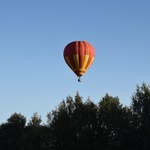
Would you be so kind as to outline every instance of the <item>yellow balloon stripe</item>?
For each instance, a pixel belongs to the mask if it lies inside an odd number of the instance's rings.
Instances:
[[[73,55],[74,62],[77,70],[79,69],[79,55]]]
[[[84,71],[87,64],[89,57],[89,55],[85,55],[84,58],[84,60],[82,68]]]
[[[79,68],[79,56],[77,55],[73,55],[73,57],[76,68],[74,68],[69,58],[70,57],[65,57],[65,59],[71,69],[75,72],[80,72],[80,75],[83,75],[85,72],[91,65],[94,60],[94,57],[92,57],[91,61],[88,65],[86,68],[86,66],[88,62],[90,56],[89,55],[85,55],[84,58],[84,60],[82,68]]]
[[[66,62],[67,62],[72,70],[74,70],[74,69],[69,59],[69,57],[65,57]]]
[[[90,63],[89,64],[86,69],[88,69],[94,60],[94,57],[92,57],[92,59]]]

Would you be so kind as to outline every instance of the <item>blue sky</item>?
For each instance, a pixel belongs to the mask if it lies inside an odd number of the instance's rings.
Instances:
[[[64,99],[69,95],[74,97],[77,91],[83,97],[83,101],[86,101],[88,97],[97,104],[106,93],[114,96],[118,96],[122,104],[129,106],[131,102],[131,97],[135,90],[137,84],[141,85],[143,82],[150,83],[150,71],[149,67],[150,63],[150,0],[104,0],[75,0],[77,1],[67,0],[60,1],[44,0],[28,0],[24,1],[18,0],[7,0],[5,1],[0,1],[0,123],[5,122],[10,115],[15,112],[20,113],[26,117],[28,121],[35,112],[41,115],[43,122],[46,122],[46,117],[47,113],[54,109]],[[78,83],[75,75],[66,64],[63,58],[63,51],[65,46],[71,41],[82,40],[90,42],[94,46],[96,55],[94,63],[82,78],[82,82]]]

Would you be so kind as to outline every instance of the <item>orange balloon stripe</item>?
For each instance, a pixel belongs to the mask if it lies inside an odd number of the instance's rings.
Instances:
[[[82,68],[84,61],[84,57],[85,53],[84,55],[85,50],[85,46],[84,42],[78,42],[78,48],[79,60],[80,64],[79,62],[79,68]]]

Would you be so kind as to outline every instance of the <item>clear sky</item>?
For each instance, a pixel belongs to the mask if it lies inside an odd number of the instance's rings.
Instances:
[[[118,96],[122,104],[129,106],[131,102],[132,95],[135,91],[137,83],[140,85],[144,82],[149,84],[150,82],[150,0],[67,0],[1,0],[0,3],[0,123],[5,122],[10,116],[14,112],[20,113],[26,117],[28,121],[35,112],[41,115],[43,122],[46,122],[46,117],[47,113],[54,109],[64,99],[69,95],[74,97],[77,91],[83,97],[83,101],[87,101],[88,96],[96,105],[106,93],[112,96]],[[96,55],[95,61],[88,71],[83,75],[81,83],[77,82],[77,78],[64,61],[63,54],[64,47],[71,41],[82,40],[90,42],[94,46]]]

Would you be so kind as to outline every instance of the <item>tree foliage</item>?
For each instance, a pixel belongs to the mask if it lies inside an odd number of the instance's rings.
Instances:
[[[77,91],[75,97],[68,96],[65,101],[64,99],[53,111],[48,112],[47,117],[47,124],[42,124],[42,119],[36,111],[31,118],[27,124],[26,122],[26,118],[19,113],[14,113],[8,118],[6,123],[2,123],[0,126],[0,149],[3,150],[70,150],[75,150],[79,149],[86,150],[127,150],[125,149],[132,150],[134,149],[139,150],[150,150],[149,138],[150,140],[150,86],[143,83],[141,87],[138,85],[136,88],[136,92],[132,95],[131,102],[131,106],[128,107],[121,104],[118,97],[113,97],[107,94],[96,104],[89,98],[84,102],[82,97]]]
[[[1,124],[0,129],[0,149],[5,150],[5,149],[10,150],[20,150],[22,146],[23,142],[22,137],[24,133],[24,129],[26,121],[26,119],[23,115],[15,113],[11,115],[10,118],[8,118],[6,123]]]
[[[133,134],[135,141],[136,149],[139,150],[137,149],[149,150],[150,148],[150,141],[149,143],[150,135],[150,86],[149,86],[144,83],[143,83],[141,87],[138,84],[136,91],[132,97],[132,103],[133,121],[133,126],[134,134]]]

